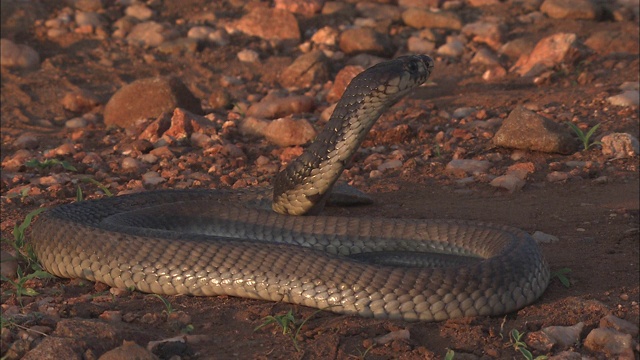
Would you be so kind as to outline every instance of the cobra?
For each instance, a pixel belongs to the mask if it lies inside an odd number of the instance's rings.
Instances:
[[[325,128],[303,154],[276,176],[274,188],[249,191],[228,191],[201,189],[152,191],[63,205],[44,212],[33,227],[31,240],[37,256],[46,270],[60,277],[89,279],[120,288],[134,288],[143,292],[171,295],[184,294],[199,296],[225,295],[298,304],[340,313],[379,318],[431,321],[467,316],[498,315],[514,311],[536,300],[546,290],[550,275],[548,266],[534,240],[525,232],[512,227],[467,221],[337,217],[320,214],[336,181],[379,116],[401,98],[427,80],[434,67],[434,60],[424,55],[402,57],[373,66],[355,77],[346,90]]]

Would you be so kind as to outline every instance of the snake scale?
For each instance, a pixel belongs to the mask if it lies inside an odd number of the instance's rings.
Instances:
[[[467,221],[337,217],[316,215],[324,205],[337,179],[374,123],[384,111],[413,89],[425,82],[433,70],[434,61],[426,55],[412,55],[377,64],[355,77],[345,91],[326,127],[300,157],[290,163],[275,179],[272,198],[260,199],[259,192],[198,189],[152,191],[63,205],[46,211],[34,224],[31,239],[36,255],[46,270],[60,277],[89,279],[120,288],[134,288],[148,293],[206,296],[225,295],[293,303],[346,314],[356,314],[367,317],[430,321],[436,321],[465,316],[496,315],[514,311],[536,300],[546,290],[550,275],[548,266],[535,242],[527,233],[512,227]]]

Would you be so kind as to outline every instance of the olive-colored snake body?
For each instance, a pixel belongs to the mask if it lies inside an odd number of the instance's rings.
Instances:
[[[342,97],[326,127],[304,153],[277,176],[270,205],[265,205],[264,191],[178,190],[154,191],[63,205],[43,213],[34,225],[31,238],[37,256],[46,270],[60,277],[83,278],[121,288],[135,288],[141,291],[162,294],[188,294],[200,296],[227,295],[299,304],[341,313],[380,318],[432,321],[464,316],[497,315],[516,310],[536,300],[545,291],[550,276],[549,269],[537,245],[529,235],[515,228],[475,222],[377,218],[355,218],[324,216],[293,216],[320,212],[335,182],[373,124],[384,111],[408,92],[426,81],[434,65],[432,58],[420,55],[403,57],[376,65],[354,78]]]

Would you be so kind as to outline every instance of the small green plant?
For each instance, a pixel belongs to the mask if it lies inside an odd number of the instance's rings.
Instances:
[[[20,192],[18,193],[12,193],[7,195],[7,198],[11,199],[15,198],[20,197],[21,200],[23,200],[27,197],[28,197],[29,192],[31,189],[31,187],[27,186],[18,191]]]
[[[569,268],[562,268],[558,270],[551,273],[551,278],[557,278],[562,284],[564,286],[568,289],[571,285],[570,281],[567,276],[571,271],[571,269]]]
[[[171,315],[175,310],[173,308],[170,302],[165,298],[158,294],[151,294],[151,295],[156,297],[161,300],[165,307],[165,310],[162,311],[165,312],[167,316]]]
[[[586,134],[576,125],[574,123],[568,122],[569,127],[571,128],[578,137],[582,143],[584,150],[588,150],[591,146],[601,145],[601,142],[597,141],[592,141],[592,137],[601,124],[600,123],[594,126],[588,130]]]
[[[522,339],[525,333],[525,332],[520,333],[517,329],[513,329],[510,333],[511,338],[511,342],[515,350],[519,351],[523,355],[525,359],[530,360],[546,360],[548,356],[542,355],[538,356],[534,358],[532,353],[528,349],[526,343]]]
[[[104,192],[106,196],[111,197],[113,196],[113,194],[105,185],[94,179],[90,177],[85,177],[87,178],[83,178],[82,181],[85,182],[91,183],[97,186]]]
[[[449,349],[448,349],[445,355],[444,360],[453,360],[455,355],[455,352],[453,350]]]
[[[77,169],[67,161],[63,160],[53,159],[47,159],[43,161],[40,161],[36,159],[33,159],[26,162],[24,166],[37,168],[39,169],[43,169],[51,167],[57,165],[61,165],[65,170],[77,172]]]
[[[294,317],[292,310],[289,310],[286,314],[282,315],[267,316],[263,319],[263,323],[253,329],[256,331],[270,324],[277,324],[282,330],[282,335],[287,335],[291,338],[295,348],[299,353],[300,349],[297,338],[301,329],[306,323],[308,320],[324,309],[318,309],[309,316],[305,318],[300,322]]]
[[[0,276],[0,279],[4,282],[6,282],[12,285],[15,291],[15,294],[19,302],[21,303],[22,296],[35,296],[39,294],[32,288],[28,287],[26,283],[31,280],[36,279],[52,278],[52,275],[42,270],[38,270],[31,273],[25,275],[22,268],[18,267],[16,271],[17,277],[15,281],[8,278],[4,276]]]
[[[33,218],[45,210],[47,208],[38,208],[28,213],[22,223],[16,223],[12,232],[14,239],[10,240],[3,237],[2,241],[12,246],[19,258],[17,259],[24,261],[35,271],[42,270],[38,263],[37,258],[32,248],[25,243],[25,233],[27,228],[31,225]]]
[[[363,351],[362,351],[359,349],[357,349],[358,353],[358,355],[349,355],[349,358],[354,358],[364,360],[366,357],[369,351],[374,348],[376,344],[374,343],[368,347]]]

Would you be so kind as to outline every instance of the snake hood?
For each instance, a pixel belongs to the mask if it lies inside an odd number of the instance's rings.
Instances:
[[[374,65],[358,75],[350,82],[326,126],[304,153],[292,162],[276,176],[274,184],[273,210],[279,213],[293,215],[314,214],[321,210],[334,184],[359,147],[372,126],[385,111],[410,91],[424,83],[430,75],[434,67],[433,59],[425,55],[410,55]]]

